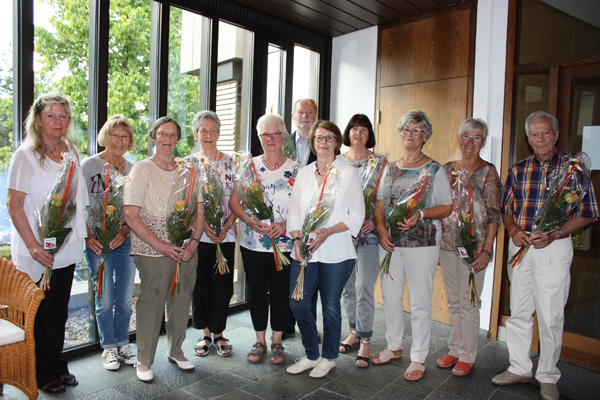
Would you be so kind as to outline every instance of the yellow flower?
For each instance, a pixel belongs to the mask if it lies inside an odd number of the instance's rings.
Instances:
[[[470,214],[468,213],[461,213],[461,218],[464,223],[466,223],[470,222]]]
[[[115,207],[111,205],[107,205],[105,211],[106,215],[113,215],[116,209]]]
[[[565,195],[565,199],[567,203],[572,204],[578,201],[579,197],[577,191],[573,190]]]
[[[316,209],[312,211],[312,214],[313,220],[317,220],[321,215],[324,212],[320,209]]]
[[[180,200],[175,203],[175,210],[178,212],[180,212],[184,210],[185,208],[185,202],[184,200]]]
[[[63,202],[63,196],[59,194],[54,194],[53,198],[53,202],[54,206],[59,207],[61,207]]]
[[[364,194],[366,195],[364,196],[370,198],[371,197],[373,193],[373,189],[366,189]]]
[[[414,210],[415,207],[417,206],[418,202],[415,198],[411,198],[413,199],[408,200],[407,205],[409,208],[409,209]]]

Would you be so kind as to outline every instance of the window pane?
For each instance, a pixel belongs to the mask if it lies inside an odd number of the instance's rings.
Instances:
[[[294,48],[293,92],[292,101],[294,102],[299,99],[304,98],[308,98],[313,99],[319,105],[318,93],[319,89],[319,76],[320,54],[311,50],[305,48],[297,45]],[[291,132],[295,132],[296,128],[292,121],[292,128]]]
[[[5,203],[7,192],[6,188],[8,168],[12,154],[13,136],[12,83],[12,2],[5,4],[3,12],[0,15],[0,34],[9,40],[0,41],[0,200],[0,234],[0,256],[10,259],[10,220]]]
[[[267,96],[265,113],[274,113],[281,116],[283,111],[283,101],[285,97],[285,60],[286,52],[277,46],[270,44],[268,48],[267,84]]]
[[[116,1],[112,0],[110,5],[109,40],[109,68],[107,102],[107,117],[120,113],[128,118],[132,125],[136,143],[135,149],[130,152],[126,153],[125,157],[134,162],[147,157],[148,142],[147,135],[148,126],[150,45],[151,27],[151,2],[140,2],[134,6],[131,1]]]
[[[74,124],[72,135],[82,160],[87,154],[88,64],[89,12],[89,0],[73,0],[68,4],[54,0],[44,2],[34,1],[35,40],[34,45],[34,83],[35,97],[53,90],[57,90],[71,98],[72,116]],[[89,342],[95,341],[95,329],[90,329],[90,317],[93,306],[88,299],[89,271],[85,262],[76,266],[69,305],[69,315],[66,327],[64,350]]]

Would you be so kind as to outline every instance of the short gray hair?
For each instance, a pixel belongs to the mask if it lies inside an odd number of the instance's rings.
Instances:
[[[220,128],[221,124],[220,120],[218,116],[215,112],[209,110],[205,110],[199,112],[194,116],[192,124],[193,132],[195,134],[203,123],[207,120],[213,120],[216,124],[217,132],[221,133],[220,132]]]
[[[277,128],[281,133],[287,134],[287,132],[284,120],[278,115],[273,113],[269,113],[262,116],[258,119],[256,127],[257,133],[259,135],[261,134],[261,130],[264,125],[269,124],[276,124],[278,128]]]
[[[542,111],[538,111],[533,113],[528,116],[525,122],[526,134],[528,138],[529,136],[530,130],[529,126],[532,121],[537,118],[543,118],[547,119],[550,123],[554,132],[555,133],[559,131],[559,124],[558,119],[554,116],[546,112]]]
[[[310,101],[313,105],[315,109],[315,114],[317,117],[318,113],[318,107],[316,103],[313,99],[307,98],[301,98],[297,100],[293,103],[292,113],[293,112],[295,112],[297,104],[302,101]]]
[[[179,124],[172,118],[165,116],[156,120],[150,128],[148,132],[149,137],[154,140],[156,139],[156,134],[161,125],[171,122],[175,124],[177,132],[177,141],[181,140],[181,128]]]
[[[411,110],[402,116],[400,120],[397,125],[397,130],[398,134],[401,134],[403,129],[411,122],[420,124],[425,140],[427,140],[432,137],[433,132],[432,128],[432,124],[428,116],[424,112],[415,110]]]
[[[483,134],[483,138],[487,140],[488,132],[488,127],[485,121],[481,119],[475,118],[469,118],[462,122],[459,128],[458,133],[459,138],[464,132],[473,130],[475,131],[479,131]]]

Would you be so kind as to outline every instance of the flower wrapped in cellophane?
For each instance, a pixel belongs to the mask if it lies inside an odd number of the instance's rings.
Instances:
[[[39,237],[43,244],[44,250],[50,254],[53,255],[60,251],[72,229],[69,223],[75,214],[76,210],[76,197],[78,180],[77,175],[78,164],[71,154],[66,152],[62,154],[63,159],[59,167],[57,176],[54,185],[46,195],[45,200],[41,208],[37,210],[36,215]],[[42,290],[46,291],[50,289],[50,283],[52,272],[52,267],[46,267],[39,286]]]
[[[297,157],[294,144],[290,136],[287,131],[281,133],[285,136],[284,137],[282,148],[282,155],[293,161],[297,161]]]
[[[361,172],[359,177],[361,184],[363,193],[365,208],[365,221],[369,219],[374,209],[376,195],[384,169],[387,163],[386,158],[382,155],[379,154],[369,155],[367,165]],[[354,243],[355,250],[357,250],[359,242],[357,239]]]
[[[418,176],[415,174],[410,174],[418,179],[411,179],[412,177],[408,177],[402,181],[402,185],[399,189],[397,198],[395,204],[387,214],[386,218],[386,222],[391,234],[390,239],[394,245],[398,243],[404,234],[400,229],[398,224],[411,217],[413,213],[420,211],[425,207],[426,200],[432,188],[432,173],[425,168],[423,168]],[[392,252],[388,251],[385,256],[379,269],[380,276],[389,275],[389,270]]]
[[[234,154],[234,159],[237,163],[236,170],[236,189],[241,205],[250,216],[265,224],[270,224],[274,223],[274,216],[272,203],[265,195],[263,186],[250,153],[246,152],[239,152]],[[280,271],[285,267],[289,266],[290,262],[280,249],[275,238],[270,238],[271,245],[273,249],[276,270]]]
[[[168,233],[168,238],[174,246],[182,247],[189,242],[194,230],[193,224],[197,216],[198,193],[197,170],[193,165],[186,164],[182,159],[178,158],[174,160],[179,164],[178,173],[173,182],[168,205],[170,212],[166,221]],[[180,264],[177,262],[170,292],[173,296],[176,286],[179,291],[180,275]]]
[[[88,226],[96,239],[99,241],[102,246],[101,254],[99,255],[100,261],[99,267],[92,280],[94,283],[94,291],[99,298],[102,298],[104,275],[104,262],[110,253],[110,241],[117,235],[123,224],[123,218],[122,214],[123,206],[123,194],[124,186],[128,179],[128,177],[122,175],[113,167],[109,164],[105,162],[101,176],[101,180],[104,184],[104,190],[97,195],[97,199],[98,209],[88,214]]]
[[[548,176],[546,189],[541,207],[537,210],[534,224],[532,228],[532,235],[539,234],[547,234],[559,229],[569,220],[573,212],[580,207],[582,201],[590,186],[591,174],[591,160],[586,153],[581,152],[564,164],[560,169],[554,171]],[[519,266],[529,250],[528,246],[522,246],[509,261],[511,268]]]
[[[215,231],[215,236],[219,236],[222,232],[225,206],[224,202],[225,200],[224,188],[220,179],[212,166],[212,161],[206,157],[200,157],[199,165],[200,165],[202,193],[204,201],[204,212],[205,222],[211,229]],[[228,265],[221,248],[220,243],[216,243],[216,264],[215,262],[216,274],[225,275],[230,272]]]
[[[472,188],[471,183],[468,179],[467,173],[463,168],[453,172],[454,184],[457,196],[457,201],[459,206],[458,213],[459,243],[458,241],[457,252],[459,257],[469,270],[470,304],[477,308],[479,304],[479,298],[476,287],[475,280],[475,273],[470,266],[475,260],[477,255],[481,250],[482,244],[477,242],[474,234],[473,215]]]
[[[296,281],[296,286],[292,295],[292,299],[298,301],[302,300],[304,295],[304,280],[308,263],[308,259],[312,252],[309,248],[316,238],[314,231],[319,229],[325,227],[333,210],[339,191],[339,177],[337,169],[331,164],[327,164],[328,171],[321,186],[316,188],[308,207],[301,231],[300,254],[302,258],[300,262],[300,270],[299,275]]]

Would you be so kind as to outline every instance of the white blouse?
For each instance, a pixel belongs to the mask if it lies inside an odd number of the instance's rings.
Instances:
[[[27,145],[22,145],[16,150],[11,159],[9,170],[7,187],[26,194],[23,208],[30,226],[36,239],[41,243],[38,231],[37,212],[42,208],[48,191],[52,189],[55,182],[60,164],[46,157],[44,168],[39,165],[37,154]],[[61,249],[54,255],[53,269],[64,268],[75,263],[83,263],[84,240],[87,236],[85,217],[86,206],[89,205],[86,182],[83,176],[81,166],[78,164],[77,172],[76,213],[68,225],[72,227],[72,231]],[[39,281],[45,269],[43,265],[34,260],[31,256],[24,242],[12,224],[11,229],[11,258],[19,270],[28,274],[34,282]],[[77,155],[71,150],[71,156],[78,161]]]
[[[344,222],[348,228],[348,230],[330,235],[326,240],[313,254],[310,262],[336,263],[351,259],[356,259],[356,252],[351,238],[358,235],[364,221],[365,207],[360,180],[356,169],[343,161],[338,156],[332,165],[338,170],[339,190],[333,210],[325,227],[331,227],[340,222]],[[291,231],[301,231],[304,220],[308,212],[309,205],[318,184],[315,174],[315,162],[299,170],[291,195],[288,211],[287,234],[291,238]],[[292,251],[291,255],[295,260],[296,254]]]

